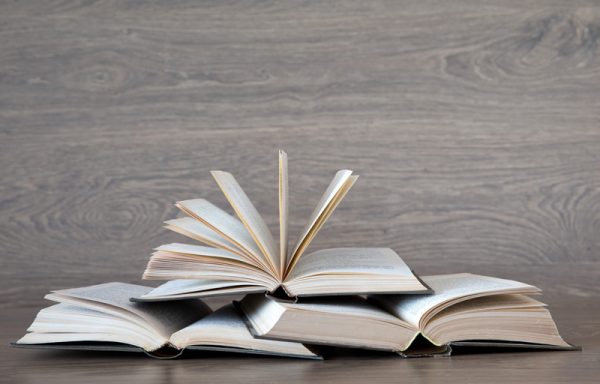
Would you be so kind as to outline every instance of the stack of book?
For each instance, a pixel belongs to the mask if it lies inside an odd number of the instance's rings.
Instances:
[[[279,237],[278,242],[248,197],[231,174],[217,170],[211,173],[234,211],[234,216],[203,199],[180,201],[176,205],[186,216],[167,221],[165,227],[206,245],[173,243],[160,246],[152,256],[144,273],[144,279],[168,280],[156,288],[116,282],[51,292],[45,298],[57,303],[40,311],[24,336],[13,345],[22,347],[130,351],[145,352],[153,357],[172,358],[187,350],[202,350],[275,355],[319,359],[325,346],[373,349],[394,352],[402,356],[450,355],[453,348],[490,347],[567,350],[575,348],[562,339],[546,305],[530,296],[541,293],[538,288],[521,282],[466,273],[417,277],[398,255],[390,248],[334,248],[305,253],[310,243],[358,178],[349,170],[338,171],[321,198],[293,247],[288,250],[288,174],[286,153],[279,151]],[[214,311],[201,299],[217,295],[246,295],[242,298]]]

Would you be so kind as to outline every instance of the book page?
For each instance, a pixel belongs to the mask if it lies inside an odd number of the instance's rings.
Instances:
[[[268,264],[259,248],[253,238],[244,225],[236,218],[204,199],[194,199],[177,202],[176,206],[185,213],[202,222],[222,236],[235,244],[249,255],[258,263],[268,269]]]
[[[228,280],[198,280],[178,279],[176,280],[171,280],[155,288],[149,292],[141,296],[142,299],[147,299],[159,297],[176,296],[186,294],[203,292],[217,290],[225,288],[232,288],[242,286],[247,287],[249,283],[239,281],[239,282]]]
[[[307,254],[302,257],[288,277],[286,281],[292,280],[296,278],[317,274],[370,274],[412,277],[413,273],[400,257],[392,250],[388,248],[334,248],[321,250]]]
[[[132,338],[131,335],[111,333],[100,333],[82,332],[78,333],[72,332],[54,332],[50,333],[40,332],[31,332],[23,336],[18,342],[18,344],[48,344],[59,343],[82,342],[100,342],[121,343],[125,344],[136,345],[148,351],[152,351],[159,348],[164,344],[160,343],[140,343],[139,338]],[[165,338],[161,341],[165,342],[169,338]]]
[[[508,342],[517,342],[552,345],[568,347],[569,345],[561,337],[549,311],[545,308],[545,304],[522,294],[500,294],[491,296],[474,298],[451,306],[439,312],[428,320],[422,332],[426,337],[436,344],[445,344],[453,341],[478,340]]]
[[[336,174],[319,201],[316,207],[312,213],[308,222],[298,239],[291,254],[288,262],[286,274],[290,273],[297,263],[302,254],[318,230],[330,215],[357,178],[352,178],[352,171],[348,170],[339,170]]]
[[[283,151],[279,150],[279,224],[280,246],[279,267],[280,279],[282,279],[285,272],[285,268],[287,264],[288,240],[288,222],[289,206],[288,201],[289,197],[288,182],[288,163],[287,154]]]
[[[169,220],[165,222],[165,228],[181,234],[210,246],[226,250],[243,256],[248,260],[248,254],[234,244],[202,222],[191,217],[182,217],[175,219]]]
[[[245,324],[242,318],[235,309],[232,304],[228,304],[202,319],[173,334],[171,338],[171,343],[179,348],[183,348],[192,345],[209,345],[248,349],[285,354],[315,356],[315,355],[300,343],[254,338]]]
[[[546,306],[547,305],[528,296],[520,294],[500,294],[496,295],[480,297],[464,301],[451,306],[439,312],[428,322],[427,327],[435,323],[436,320],[443,319],[450,316],[466,314],[476,312],[504,310],[506,309],[510,310],[528,308],[537,308]]]
[[[133,315],[142,320],[159,334],[168,338],[173,332],[203,317],[211,312],[210,307],[198,300],[189,300],[173,302],[151,303],[139,303],[130,301],[130,297],[138,297],[150,292],[153,288],[144,286],[115,282],[56,291],[46,296],[47,299],[61,303],[73,304],[130,319],[139,324],[139,320],[131,317]]]
[[[319,218],[304,241],[304,243],[298,251],[298,260],[317,234],[336,208],[341,202],[350,189],[358,179],[359,175],[352,175],[345,183],[321,216]]]
[[[169,342],[168,335],[158,333],[154,328],[149,328],[147,324],[140,324],[124,317],[116,316],[101,310],[93,309],[74,304],[59,303],[43,309],[39,311],[31,325],[27,330],[28,334],[17,342],[21,344],[41,343],[82,342],[97,342],[101,341],[116,342],[137,346],[149,351],[156,350]]]
[[[373,296],[372,298],[398,317],[422,329],[426,320],[448,306],[471,298],[502,293],[538,293],[539,289],[530,285],[515,281],[466,273],[441,275],[425,276],[420,277],[435,293],[424,295],[399,295]]]
[[[348,316],[352,316],[375,319],[405,326],[409,326],[404,322],[386,311],[370,303],[360,296],[340,296],[338,297],[307,298],[298,303],[291,303],[281,302],[282,306],[314,312],[338,314]]]
[[[95,310],[65,303],[59,303],[43,309],[39,311],[31,325],[27,330],[28,336],[20,340],[19,343],[36,343],[45,342],[54,343],[64,341],[63,337],[67,336],[72,342],[75,335],[81,339],[77,341],[100,341],[95,339],[96,334],[112,335],[113,342],[121,342],[141,347],[147,350],[153,350],[159,348],[168,342],[168,338],[163,337],[148,329],[128,320]]]
[[[157,251],[168,252],[186,255],[191,255],[200,256],[230,260],[249,265],[247,258],[223,249],[216,248],[198,245],[175,243],[171,243],[162,245],[155,249]],[[250,263],[253,267],[255,263]]]
[[[143,279],[168,280],[180,279],[201,280],[209,279],[217,280],[241,281],[256,284],[275,289],[279,284],[279,280],[264,270],[251,265],[231,259],[158,251],[153,253],[148,263],[143,275]],[[225,251],[214,249],[216,251],[226,252]]]
[[[271,232],[264,221],[246,194],[241,187],[230,173],[221,171],[211,171],[211,173],[237,215],[260,249],[272,271],[279,277],[278,268],[279,263],[278,258],[279,250]]]

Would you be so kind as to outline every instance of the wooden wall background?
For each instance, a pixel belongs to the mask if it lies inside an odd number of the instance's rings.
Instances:
[[[368,1],[299,2],[273,1],[155,1],[29,1],[0,3],[0,307],[39,307],[47,290],[113,280],[138,281],[153,246],[183,238],[160,229],[162,221],[177,216],[174,201],[198,196],[226,206],[208,170],[225,169],[235,174],[275,232],[277,148],[285,149],[290,157],[292,199],[291,234],[297,234],[336,169],[352,168],[362,177],[311,248],[341,246],[390,246],[421,274],[472,270],[541,284],[550,297],[597,297],[600,291],[600,8],[597,1]]]

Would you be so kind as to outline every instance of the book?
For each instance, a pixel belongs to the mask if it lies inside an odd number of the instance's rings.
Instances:
[[[448,352],[452,346],[483,346],[524,347],[543,349],[574,349],[560,336],[550,313],[544,304],[529,296],[541,293],[538,288],[521,282],[485,276],[463,273],[421,277],[436,293],[425,295],[373,295],[366,298],[359,296],[336,298],[314,298],[295,303],[280,301],[257,294],[249,295],[237,303],[255,337],[279,340],[292,340],[297,342],[394,351],[406,355],[417,338],[424,338],[436,353]]]
[[[47,295],[47,299],[58,303],[40,311],[24,336],[13,345],[18,347],[102,350],[144,352],[153,357],[170,358],[178,356],[185,350],[203,350],[274,355],[314,359],[320,359],[318,355],[300,343],[259,339],[252,336],[240,315],[231,304],[214,311],[198,298],[173,302],[137,303],[129,301],[130,296],[142,295],[153,288],[137,285],[113,282],[98,285],[55,291]]]
[[[420,281],[397,254],[389,248],[337,248],[320,250],[306,254],[306,249],[358,178],[350,169],[338,171],[320,199],[294,246],[288,250],[288,178],[287,155],[281,150],[279,156],[279,244],[275,239],[265,222],[231,173],[220,171],[211,171],[212,175],[233,209],[237,218],[204,199],[181,200],[175,205],[188,216],[167,221],[165,227],[206,245],[199,245],[175,243],[159,246],[149,260],[143,279],[171,280],[142,296],[133,299],[139,301],[156,301],[239,293],[265,292],[274,293],[280,288],[287,297],[330,295],[344,295],[374,293],[426,293],[430,290]]]

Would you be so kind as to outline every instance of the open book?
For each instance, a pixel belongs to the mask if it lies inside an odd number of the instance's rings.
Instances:
[[[240,316],[230,303],[214,312],[205,304],[197,299],[155,303],[135,303],[128,300],[132,296],[139,296],[149,291],[152,287],[113,282],[99,285],[56,291],[45,297],[58,303],[39,311],[27,334],[13,345],[23,347],[131,351],[143,351],[154,357],[177,357],[184,349],[277,355],[306,358],[320,358],[301,343],[254,339]]]
[[[212,174],[236,214],[237,218],[203,199],[180,201],[175,205],[188,216],[167,221],[167,228],[207,245],[208,246],[174,243],[158,247],[149,262],[144,274],[144,279],[173,280],[136,299],[140,301],[163,300],[224,294],[259,292],[275,292],[280,286],[288,296],[343,295],[365,293],[389,293],[420,292],[425,293],[429,291],[412,272],[398,255],[390,248],[346,248],[326,249],[305,255],[305,251],[318,232],[358,178],[349,170],[338,171],[322,196],[293,247],[288,252],[288,178],[287,155],[281,150],[279,156],[279,241],[277,242],[265,222],[233,176],[226,172],[213,170]]]
[[[541,292],[537,287],[514,281],[464,273],[421,277],[436,293],[429,295],[387,295],[373,296],[367,299],[357,296],[332,299],[316,298],[297,303],[280,302],[261,295],[247,295],[238,305],[244,313],[251,330],[256,337],[312,343],[385,350],[400,352],[406,351],[420,334],[431,343],[431,347],[473,342],[506,346],[533,346],[554,349],[573,349],[561,337],[551,316],[544,304],[528,296]]]

